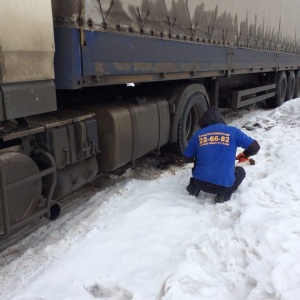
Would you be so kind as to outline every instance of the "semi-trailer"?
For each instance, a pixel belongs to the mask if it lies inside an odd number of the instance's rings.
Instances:
[[[36,219],[43,217],[54,219],[59,215],[61,201],[94,180],[100,174],[113,171],[153,151],[159,152],[162,146],[171,145],[182,151],[197,128],[197,121],[209,106],[229,107],[235,110],[262,101],[270,108],[279,106],[289,99],[300,97],[300,26],[297,21],[297,14],[300,10],[300,1],[294,0],[222,0],[42,0],[11,0],[0,2],[0,185],[0,236],[9,236]]]

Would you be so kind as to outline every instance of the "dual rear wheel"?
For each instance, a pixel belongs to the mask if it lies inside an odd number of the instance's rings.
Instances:
[[[276,95],[273,97],[266,100],[266,103],[268,107],[273,108],[277,107],[281,105],[286,101],[296,98],[300,98],[300,71],[297,71],[296,75],[294,71],[291,71],[287,74],[284,70],[276,75]]]
[[[209,105],[208,97],[204,87],[200,84],[193,84],[184,89],[183,88],[177,96],[180,100],[178,102],[178,108],[183,102],[180,118],[178,124],[177,146],[178,152],[183,153],[187,146],[189,141],[197,129],[199,129],[198,122],[204,112],[208,109]],[[265,100],[268,107],[273,108],[280,106],[286,101],[300,97],[300,70],[296,72],[291,71],[287,74],[284,70],[276,75],[276,96]]]

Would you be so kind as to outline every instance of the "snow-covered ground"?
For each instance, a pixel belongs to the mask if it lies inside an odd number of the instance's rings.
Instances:
[[[118,300],[183,300],[218,299],[242,300],[272,299],[291,300],[299,299],[300,289],[300,100],[290,100],[279,108],[274,110],[256,108],[240,117],[231,118],[229,124],[241,128],[260,143],[262,150],[254,157],[256,165],[244,165],[247,173],[245,180],[229,202],[215,205],[213,195],[201,192],[199,197],[189,196],[185,189],[190,177],[192,165],[172,166],[166,171],[152,168],[127,171],[125,180],[97,194],[86,203],[54,222],[41,228],[23,241],[0,254],[0,300],[86,300],[95,299]]]

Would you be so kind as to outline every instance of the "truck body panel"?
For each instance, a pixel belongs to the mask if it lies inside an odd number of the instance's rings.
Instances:
[[[46,0],[42,1],[36,0],[11,0],[9,1],[1,1],[0,4],[1,17],[0,22],[0,83],[26,82],[40,80],[48,80],[54,78],[54,69],[53,65],[54,47],[53,26],[51,6],[51,0]]]
[[[56,101],[56,89],[53,82],[54,76],[54,66],[53,62],[54,54],[54,39],[52,13],[52,8],[50,0],[41,1],[37,0],[12,0],[8,1],[0,1],[0,9],[1,13],[0,24],[0,121],[9,120],[56,110],[57,106]]]
[[[56,41],[55,67],[56,71],[56,86],[60,89],[74,89],[86,86],[120,84],[128,82],[145,82],[167,80],[201,78],[211,76],[220,76],[250,72],[263,72],[284,69],[296,69],[300,66],[299,59],[299,39],[300,25],[296,22],[297,16],[295,10],[300,9],[300,4],[297,0],[256,1],[252,2],[235,0],[219,1],[203,1],[199,5],[198,1],[152,1],[138,0],[132,1],[124,0],[110,1],[106,0],[74,1],[66,0],[63,4],[56,0],[52,0]],[[65,54],[65,49],[70,49],[68,58]]]
[[[153,39],[148,37],[129,36],[103,32],[85,32],[85,47],[80,52],[80,34],[77,29],[63,28],[56,28],[55,35],[61,50],[56,53],[55,60],[56,77],[55,81],[57,89],[74,89],[88,86],[122,84],[130,82],[145,82],[182,79],[190,79],[238,74],[296,69],[300,68],[300,55],[293,53],[287,53],[255,49],[221,46],[209,44],[195,43],[172,40]]]

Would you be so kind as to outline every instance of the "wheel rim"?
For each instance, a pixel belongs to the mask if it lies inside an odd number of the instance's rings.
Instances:
[[[281,106],[289,96],[290,90],[289,92],[288,86],[292,85],[290,83],[291,80],[288,81],[287,78],[286,73],[284,70],[276,75],[275,84],[276,82],[276,93],[275,97],[270,98],[266,99],[266,103],[268,107],[273,108]]]
[[[191,138],[197,127],[197,109],[196,105],[193,105],[190,110],[189,115],[188,113],[186,124],[186,138],[188,142]]]

